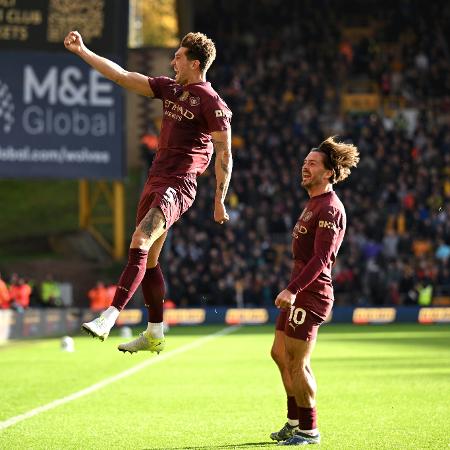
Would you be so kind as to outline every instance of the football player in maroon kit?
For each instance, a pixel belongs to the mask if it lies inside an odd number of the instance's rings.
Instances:
[[[126,89],[147,97],[161,99],[163,103],[163,118],[157,154],[153,163],[138,206],[135,231],[130,244],[128,262],[119,280],[114,298],[110,307],[94,320],[83,324],[83,329],[94,337],[106,339],[118,316],[141,283],[146,306],[149,314],[148,327],[138,338],[128,343],[118,345],[118,350],[125,352],[149,351],[159,353],[165,346],[163,331],[163,304],[165,293],[165,285],[158,259],[169,229],[194,202],[197,185],[197,177],[205,171],[215,150],[215,161],[216,190],[214,204],[214,220],[223,225],[229,218],[224,203],[232,171],[231,136],[230,122],[232,114],[225,103],[206,80],[206,73],[216,56],[215,44],[202,33],[189,33],[183,39],[171,63],[175,73],[175,79],[164,77],[151,77],[126,70],[115,63],[94,53],[85,46],[79,32],[70,31],[64,41],[65,48],[77,55],[104,76]]]
[[[333,189],[333,185],[347,178],[352,167],[356,167],[359,161],[359,153],[356,147],[350,144],[337,142],[331,137],[309,152],[302,165],[302,184],[310,197],[294,228],[292,246],[294,265],[289,284],[276,298],[275,305],[280,308],[271,355],[278,366],[287,395],[288,421],[280,431],[272,433],[270,437],[281,445],[300,445],[320,443],[320,436],[317,424],[316,401],[316,383],[311,367],[310,360],[316,341],[318,329],[331,311],[334,299],[331,275],[331,270],[342,242],[346,227],[346,216],[344,207]]]

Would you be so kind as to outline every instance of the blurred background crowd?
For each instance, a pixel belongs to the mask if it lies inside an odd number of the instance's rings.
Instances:
[[[331,134],[357,145],[361,153],[361,163],[348,180],[335,188],[346,207],[348,218],[347,234],[334,269],[336,305],[397,305],[430,304],[432,298],[450,294],[449,256],[450,252],[450,61],[447,29],[450,23],[450,5],[446,3],[397,2],[388,6],[372,5],[372,10],[342,14],[338,5],[325,1],[301,3],[278,1],[276,17],[251,2],[217,2],[217,15],[222,19],[213,25],[208,17],[197,16],[197,25],[218,43],[218,58],[209,75],[210,80],[232,109],[234,169],[229,197],[231,223],[225,227],[216,226],[211,219],[215,184],[211,166],[208,177],[199,180],[199,190],[195,206],[173,230],[165,269],[171,297],[183,305],[202,304],[271,306],[277,293],[287,285],[291,267],[291,231],[308,198],[300,185],[300,166],[308,151]],[[345,112],[345,95],[368,91],[379,103],[377,111]]]
[[[350,2],[274,0],[249,1],[201,0],[208,8],[196,8],[195,29],[204,32],[216,42],[218,57],[208,73],[208,79],[232,109],[234,171],[227,201],[231,221],[224,227],[213,222],[213,201],[215,181],[213,164],[198,181],[199,189],[194,207],[170,231],[161,260],[168,288],[167,296],[179,306],[271,306],[277,293],[287,286],[291,269],[291,232],[308,196],[300,185],[300,167],[306,154],[328,136],[335,135],[358,146],[362,160],[348,180],[335,187],[347,210],[348,230],[334,269],[336,305],[428,305],[450,296],[450,133],[450,5],[447,1]],[[14,274],[0,290],[9,300],[2,305],[24,307],[30,304],[64,305],[64,294],[40,288]],[[99,281],[86,295],[86,303],[96,310],[108,304],[114,291],[113,285]],[[157,143],[156,120],[142,140],[146,164],[150,163]],[[17,300],[17,286],[29,285],[29,289],[21,288],[28,300]],[[211,20],[212,3],[216,20]]]

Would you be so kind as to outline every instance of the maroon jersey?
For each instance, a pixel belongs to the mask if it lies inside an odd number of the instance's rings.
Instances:
[[[296,294],[301,291],[315,293],[326,299],[333,300],[333,292],[331,270],[345,233],[346,225],[346,215],[344,207],[334,191],[332,191],[310,198],[305,208],[301,214],[293,230],[293,240],[292,247],[295,263],[290,282],[287,289]]]
[[[223,131],[229,129],[232,113],[226,104],[215,91],[209,82],[202,82],[181,86],[172,79],[165,77],[149,78],[149,83],[155,97],[163,101],[163,118],[157,154],[150,170],[150,175],[166,177],[194,174],[199,175],[205,171],[212,157],[213,149],[210,133],[214,131]]]

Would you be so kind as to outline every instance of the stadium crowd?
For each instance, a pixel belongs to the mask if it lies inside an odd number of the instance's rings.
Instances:
[[[26,278],[16,273],[12,273],[8,280],[3,279],[0,273],[0,309],[13,309],[20,312],[30,307],[59,307],[63,305],[61,289],[60,284],[54,280],[52,275],[48,274],[39,284],[34,281]]]
[[[234,171],[228,197],[229,223],[222,227],[212,220],[215,185],[213,163],[199,182],[197,197],[193,207],[169,233],[162,263],[168,288],[167,296],[179,306],[272,306],[276,294],[286,287],[291,271],[291,232],[306,200],[306,192],[300,187],[300,166],[308,151],[330,135],[353,142],[361,151],[361,162],[350,178],[336,189],[347,210],[348,224],[346,237],[334,269],[336,305],[427,305],[438,296],[450,296],[450,51],[446,30],[450,21],[450,5],[443,0],[430,3],[417,0],[397,2],[361,2],[362,14],[357,11],[358,4],[342,2],[338,5],[326,0],[267,0],[263,2],[242,2],[234,0],[214,0],[214,7],[221,20],[213,23],[198,10],[195,17],[195,29],[203,31],[216,41],[218,56],[207,77],[232,109]],[[30,306],[59,306],[61,296],[56,283],[49,279],[39,287],[13,274],[7,285],[0,277],[0,308],[26,308]],[[352,92],[375,93],[379,101],[378,107],[356,112],[343,108],[343,97]],[[100,310],[109,304],[114,288],[100,282],[87,293],[86,300],[92,308]],[[155,138],[145,146],[155,149]],[[143,152],[149,165],[148,152]]]
[[[341,21],[338,7],[328,2],[277,2],[277,16],[251,3],[218,1],[215,6],[222,20],[213,30],[208,17],[197,16],[197,28],[212,36],[218,44],[218,59],[211,71],[210,79],[233,110],[233,141],[234,169],[229,196],[230,222],[225,228],[212,223],[212,210],[215,182],[212,170],[200,181],[196,204],[182,219],[184,226],[173,228],[165,271],[171,298],[181,305],[207,305],[270,306],[277,292],[286,287],[291,267],[290,234],[306,200],[306,194],[300,186],[300,165],[307,152],[330,134],[357,144],[362,156],[360,165],[349,180],[336,189],[347,209],[348,221],[347,235],[333,271],[337,305],[396,305],[429,304],[433,296],[450,294],[449,258],[450,254],[450,81],[449,48],[443,30],[450,17],[450,7],[443,1],[424,6],[424,2],[402,2],[384,9],[372,3],[370,24],[359,24],[372,32],[356,40],[346,38],[343,30],[358,23],[358,14],[354,15],[350,24]],[[380,98],[380,106],[376,111],[354,114],[342,110],[341,103],[345,88],[372,85]]]
[[[68,307],[72,306],[72,290],[71,283],[61,282],[56,281],[52,274],[47,274],[44,279],[40,280],[28,279],[23,276],[13,272],[7,279],[0,274],[0,309],[12,309],[21,312],[31,307]],[[85,306],[89,302],[89,308],[93,311],[101,311],[107,308],[111,304],[116,288],[115,284],[106,284],[102,281],[98,280],[95,285],[86,292],[86,297],[80,306]]]

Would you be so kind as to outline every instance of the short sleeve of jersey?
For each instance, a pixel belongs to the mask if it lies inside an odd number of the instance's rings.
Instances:
[[[155,98],[160,99],[164,98],[164,90],[170,85],[174,83],[174,82],[175,81],[170,78],[162,76],[158,77],[149,77],[148,80],[150,87],[152,90]]]
[[[208,128],[208,132],[220,131],[224,131],[230,128],[232,113],[225,103],[220,98],[216,98],[209,101],[204,107],[203,112]]]

